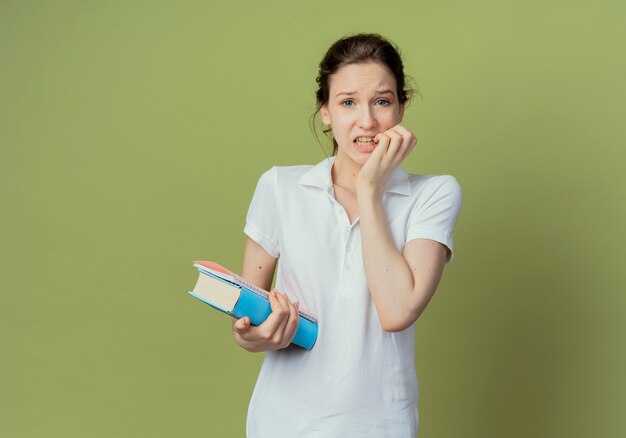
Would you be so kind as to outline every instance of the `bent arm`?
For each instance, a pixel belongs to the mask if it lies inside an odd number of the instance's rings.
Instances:
[[[380,192],[372,190],[358,192],[358,204],[361,228],[363,263],[368,286],[373,297],[382,327],[387,331],[401,331],[412,325],[423,312],[438,286],[445,264],[448,248],[439,242],[427,239],[415,239],[408,242],[402,254],[395,246],[385,213]]]
[[[270,290],[275,271],[277,259],[268,254],[261,246],[249,237],[247,237],[244,250],[241,276],[247,281],[265,290]]]
[[[233,334],[236,342],[243,348],[251,352],[268,351],[287,347],[291,342],[298,327],[298,313],[299,307],[298,303],[292,303],[285,295],[273,290],[268,294],[272,312],[269,317],[259,326],[252,326],[248,317],[238,319],[232,318]],[[241,276],[250,283],[266,290],[270,290],[275,270],[277,259],[268,254],[261,246],[252,239],[248,237],[245,245],[242,270]]]

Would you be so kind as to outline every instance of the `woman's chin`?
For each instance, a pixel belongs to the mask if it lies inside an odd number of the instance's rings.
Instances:
[[[362,166],[363,165],[367,162],[371,155],[371,153],[359,153],[357,156],[353,157],[353,161]]]
[[[353,144],[353,147],[349,149],[339,149],[338,155],[345,155],[344,158],[348,158],[355,163],[361,166],[365,164],[368,160],[372,152],[375,148],[375,146],[366,148],[357,146]]]

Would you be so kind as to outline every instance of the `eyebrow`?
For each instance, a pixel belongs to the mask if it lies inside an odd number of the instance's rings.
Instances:
[[[376,94],[390,94],[394,95],[394,93],[392,90],[388,89],[383,89],[385,90],[378,90],[377,89]],[[349,92],[342,92],[338,93],[335,97],[337,97],[341,95],[353,95],[358,93],[355,91],[351,91]]]

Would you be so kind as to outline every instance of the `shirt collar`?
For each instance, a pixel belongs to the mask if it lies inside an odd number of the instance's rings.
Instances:
[[[307,186],[317,187],[328,192],[332,192],[331,167],[337,157],[332,156],[325,159],[310,169],[301,176],[298,182],[302,185]],[[398,165],[392,172],[387,179],[384,190],[395,193],[408,196],[411,194],[411,184],[407,173]]]

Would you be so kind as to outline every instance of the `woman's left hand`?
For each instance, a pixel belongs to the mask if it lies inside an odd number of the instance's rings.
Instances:
[[[357,188],[357,192],[372,189],[378,192],[382,192],[385,183],[388,177],[394,169],[402,163],[412,150],[416,144],[417,140],[412,132],[400,125],[396,125],[388,130],[375,136],[374,140],[378,144],[367,161],[362,167],[357,176],[356,184]]]

